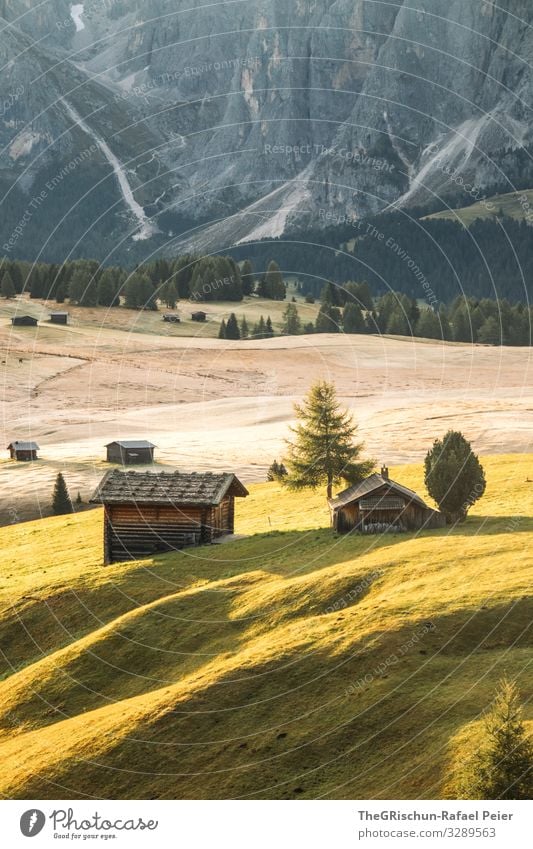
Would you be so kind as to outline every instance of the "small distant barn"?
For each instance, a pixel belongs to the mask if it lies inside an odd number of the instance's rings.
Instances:
[[[192,313],[192,320],[198,322],[205,322],[207,319],[207,313],[203,311],[196,311]]]
[[[69,312],[64,312],[58,311],[60,312],[52,312],[49,318],[50,322],[57,325],[68,325],[69,316]]]
[[[149,464],[153,463],[155,446],[151,442],[144,440],[119,440],[110,443],[105,446],[107,450],[107,461],[113,463],[119,463],[123,465],[132,465]]]
[[[38,453],[39,447],[37,443],[24,441],[14,441],[9,445],[7,449],[10,453],[10,458],[19,461],[33,461],[38,459]]]
[[[180,317],[176,314],[164,314],[163,316],[163,320],[164,322],[173,323],[180,323]]]
[[[390,479],[387,467],[383,467],[380,474],[374,473],[360,483],[346,490],[335,498],[329,500],[332,525],[338,532],[345,533],[356,530],[365,533],[397,532],[441,528],[447,524],[443,514],[430,508],[415,492]]]
[[[186,546],[209,543],[220,537],[234,532],[235,497],[246,497],[249,493],[233,473],[143,473],[112,470],[104,477],[90,502],[104,505],[104,560],[105,564],[181,549]]]
[[[31,316],[25,315],[21,315],[19,316],[15,316],[11,318],[11,322],[13,326],[38,326],[38,319]]]

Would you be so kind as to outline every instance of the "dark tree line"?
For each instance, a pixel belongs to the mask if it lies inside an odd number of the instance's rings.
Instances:
[[[286,286],[277,262],[271,261],[264,275],[256,278],[250,260],[239,264],[231,257],[217,255],[197,257],[185,254],[173,260],[161,259],[138,266],[131,272],[119,267],[103,267],[95,260],[80,259],[67,262],[61,265],[33,264],[23,261],[4,259],[0,265],[0,294],[7,299],[26,291],[33,299],[55,300],[58,304],[65,301],[82,306],[120,306],[122,297],[125,307],[136,309],[157,309],[158,300],[173,309],[179,300],[187,299],[195,302],[228,301],[241,302],[244,296],[254,294],[274,300],[285,300]]]
[[[330,283],[323,288],[320,309],[314,328],[316,333],[374,333],[495,345],[528,346],[532,345],[533,310],[520,303],[512,305],[506,300],[477,299],[460,296],[448,307],[443,304],[437,309],[399,292],[389,292],[376,299],[372,298],[367,283],[349,283],[341,288]]]
[[[256,267],[266,267],[273,252],[281,268],[294,271],[302,278],[303,292],[319,297],[325,281],[330,281],[341,285],[350,280],[366,279],[376,296],[392,289],[418,299],[425,297],[427,290],[423,288],[426,279],[438,303],[450,303],[462,293],[475,298],[507,299],[512,302],[526,302],[533,293],[533,241],[531,228],[527,223],[507,217],[475,221],[467,228],[457,221],[421,218],[428,210],[410,210],[410,217],[402,213],[386,214],[370,220],[333,226],[326,229],[310,228],[293,240],[281,239],[240,246],[231,252],[239,260],[245,251]]]

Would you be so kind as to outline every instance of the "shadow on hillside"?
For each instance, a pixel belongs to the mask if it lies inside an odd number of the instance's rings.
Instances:
[[[124,703],[124,724],[130,723],[128,736],[109,734],[109,747],[95,758],[87,755],[87,740],[80,737],[79,751],[83,757],[70,754],[59,764],[29,761],[31,768],[16,790],[16,798],[49,798],[59,783],[70,788],[73,796],[98,793],[109,798],[238,798],[242,796],[277,798],[316,798],[326,794],[350,798],[375,798],[380,794],[403,798],[440,798],[440,783],[446,776],[446,743],[456,732],[487,708],[502,673],[517,677],[525,704],[533,693],[531,677],[524,674],[525,653],[531,645],[531,600],[515,601],[509,617],[509,604],[461,609],[445,615],[431,615],[429,624],[412,610],[410,620],[392,630],[378,630],[355,641],[343,640],[341,652],[335,638],[329,647],[310,642],[308,649],[278,647],[277,655],[263,658],[245,654],[238,669],[208,678],[185,693],[169,689],[165,708],[141,715],[134,706]],[[350,632],[349,613],[335,631]]]

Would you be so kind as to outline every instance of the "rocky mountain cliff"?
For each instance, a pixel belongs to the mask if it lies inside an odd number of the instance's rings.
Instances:
[[[61,259],[70,252],[124,255],[182,248],[219,249],[235,243],[292,234],[397,207],[419,207],[479,199],[488,193],[533,184],[530,149],[533,126],[532,100],[533,8],[526,0],[508,0],[498,5],[482,0],[390,0],[381,3],[362,0],[241,0],[195,6],[188,0],[91,0],[77,4],[56,0],[35,6],[31,0],[0,0],[0,91],[0,188],[4,197],[0,221],[4,252],[21,256],[38,242],[43,257]],[[44,191],[40,210],[30,204]]]

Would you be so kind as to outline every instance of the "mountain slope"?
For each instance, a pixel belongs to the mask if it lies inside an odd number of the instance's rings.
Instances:
[[[18,798],[70,796],[177,798],[236,797],[437,798],[443,791],[459,735],[476,733],[478,713],[485,707],[503,670],[518,677],[524,700],[533,694],[530,577],[533,534],[531,476],[533,458],[513,456],[486,460],[489,491],[466,525],[454,530],[397,538],[337,538],[326,528],[322,495],[311,497],[301,514],[300,499],[270,485],[256,486],[240,513],[240,530],[257,535],[221,546],[104,568],[100,567],[100,511],[2,530],[4,597],[10,600],[1,622],[7,661],[19,667],[1,683],[0,752],[4,765],[1,792]],[[15,571],[31,548],[40,550],[41,568]],[[417,467],[394,471],[398,479],[421,490]],[[267,516],[278,531],[264,535]],[[84,539],[79,558],[71,556]]]
[[[2,130],[23,154],[32,179],[39,181],[44,165],[39,142],[78,147],[80,133],[68,128],[54,91],[69,99],[74,88],[76,112],[103,138],[123,167],[137,201],[154,220],[146,245],[135,248],[130,204],[111,174],[109,197],[105,198],[113,226],[98,227],[100,210],[83,201],[82,222],[103,234],[99,252],[110,249],[133,260],[138,252],[222,249],[235,242],[297,234],[323,226],[320,210],[358,217],[397,207],[408,210],[443,199],[452,204],[533,185],[531,96],[533,84],[529,59],[533,49],[533,10],[527,0],[511,0],[506,6],[458,0],[418,0],[372,3],[356,0],[313,0],[312,4],[271,0],[194,5],[184,0],[138,0],[108,4],[88,0],[74,20],[66,0],[55,0],[33,10],[27,0],[11,0],[0,5],[6,20],[0,31],[0,42],[25,40],[4,64],[0,85],[7,98],[18,99]],[[21,207],[29,188],[20,177],[17,160],[2,174],[5,180],[16,178]],[[49,253],[64,254],[70,239],[53,233]],[[26,97],[18,97],[12,74],[24,76]],[[76,180],[64,203],[79,201]],[[0,228],[3,241],[9,233],[9,221]],[[89,236],[82,250],[88,253],[93,244]],[[31,239],[17,246],[29,250]]]

